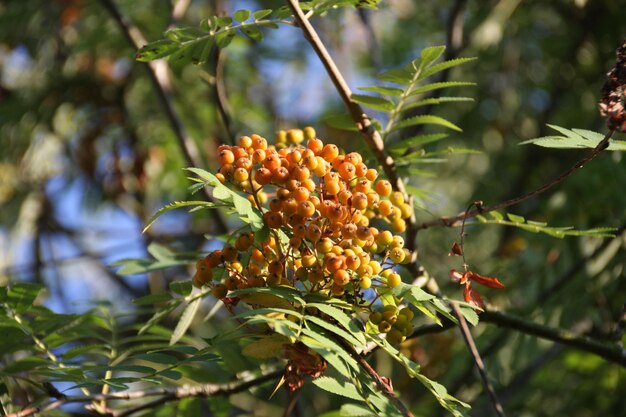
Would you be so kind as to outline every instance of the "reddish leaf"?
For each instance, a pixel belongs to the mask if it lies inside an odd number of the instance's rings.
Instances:
[[[448,256],[462,256],[463,254],[462,248],[460,246],[457,242],[455,242],[452,247]]]
[[[485,286],[492,288],[496,288],[500,289],[505,287],[497,278],[493,277],[484,277],[478,274],[473,272],[469,272],[469,279],[473,280],[478,283]]]
[[[467,303],[473,304],[482,309],[485,309],[485,305],[479,293],[470,286],[472,285],[468,282],[465,286],[464,291],[464,298]]]

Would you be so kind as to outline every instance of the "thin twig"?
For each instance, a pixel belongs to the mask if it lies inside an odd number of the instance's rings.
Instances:
[[[444,226],[451,227],[456,226],[458,222],[464,219],[474,217],[480,214],[486,213],[518,204],[540,194],[557,185],[582,168],[589,162],[594,159],[609,146],[609,141],[615,130],[610,130],[595,148],[586,156],[580,160],[569,169],[559,176],[551,181],[532,191],[519,196],[491,206],[485,207],[468,212],[461,213],[453,217],[444,217],[428,222],[426,222],[416,226],[418,230],[426,229],[435,226]]]
[[[451,302],[450,304],[459,322],[459,327],[477,368],[479,372],[483,385],[488,394],[491,403],[496,413],[499,417],[506,417],[502,406],[496,394],[493,386],[489,380],[484,364],[478,351],[468,326],[460,309],[456,302]]]
[[[163,108],[170,125],[174,132],[187,165],[191,167],[203,167],[198,148],[193,140],[188,134],[182,122],[175,112],[171,95],[170,81],[167,77],[167,64],[163,61],[153,61],[144,65],[157,97]],[[131,24],[126,17],[122,15],[112,0],[100,0],[101,4],[111,15],[123,33],[130,45],[137,49],[146,44],[147,42],[137,27]],[[228,229],[226,224],[217,210],[211,210],[216,225],[217,233],[226,233]],[[212,202],[212,197],[210,191],[205,187],[203,191],[207,200]]]
[[[131,400],[145,398],[153,396],[158,396],[163,397],[150,403],[164,404],[163,403],[189,397],[200,397],[225,396],[244,391],[252,387],[257,386],[277,378],[283,374],[283,369],[279,369],[249,380],[242,382],[234,382],[226,384],[206,384],[190,386],[162,388],[158,388],[146,390],[142,390],[80,396],[70,396],[54,401],[42,406],[27,408],[18,412],[6,415],[6,417],[26,417],[34,414],[59,408],[64,404],[73,403],[82,403],[95,401],[114,400]],[[147,408],[143,404],[138,406],[118,411],[109,411],[113,417],[124,417]]]

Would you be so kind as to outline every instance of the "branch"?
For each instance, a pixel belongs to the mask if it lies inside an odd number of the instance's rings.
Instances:
[[[482,383],[489,396],[490,401],[496,413],[499,417],[505,417],[503,408],[496,394],[493,386],[489,380],[485,367],[464,317],[457,303],[453,301],[450,304],[455,315],[459,322],[459,327],[481,377]]]
[[[170,81],[167,76],[167,66],[165,61],[154,61],[143,65],[147,72],[157,97],[165,112],[166,116],[177,139],[187,165],[191,167],[202,167],[199,151],[194,141],[188,134],[183,124],[175,112],[171,95]],[[147,42],[137,27],[133,25],[122,15],[112,0],[100,0],[101,4],[111,15],[124,35],[130,45],[138,49]],[[212,210],[218,233],[226,233],[229,229],[217,210]],[[203,191],[207,200],[212,202],[212,196],[208,189],[204,188]]]
[[[367,145],[374,154],[377,161],[382,167],[394,189],[408,196],[403,182],[398,175],[393,158],[386,153],[381,135],[373,126],[369,117],[358,103],[354,102],[351,98],[352,93],[346,82],[317,33],[300,8],[297,0],[287,0],[289,6],[294,14],[294,18],[325,68],[332,82],[348,110],[357,128],[364,138]],[[413,214],[407,222],[407,229],[413,229],[415,222]]]
[[[502,312],[488,309],[480,315],[482,321],[488,323],[492,323],[498,326],[519,331],[559,343],[577,348],[577,349],[598,355],[608,361],[616,363],[626,368],[626,349],[616,345],[607,345],[587,337],[578,334],[569,330],[558,328],[554,328],[530,321]]]
[[[242,382],[234,382],[226,384],[206,384],[200,385],[142,390],[121,392],[106,394],[100,394],[81,396],[68,396],[49,403],[43,406],[27,408],[18,412],[9,414],[5,417],[26,417],[34,414],[59,408],[64,404],[73,403],[82,403],[95,401],[116,400],[129,400],[145,398],[153,396],[160,396],[163,397],[148,403],[154,405],[189,397],[200,397],[225,396],[244,391],[254,386],[260,385],[264,383],[277,378],[283,374],[283,370],[279,369],[249,380]],[[114,417],[123,417],[147,408],[146,403],[138,406],[118,411],[110,411],[110,415]]]
[[[604,150],[609,146],[609,141],[615,130],[610,130],[595,148],[585,157],[580,160],[568,170],[550,182],[543,185],[535,190],[505,201],[488,207],[484,207],[471,211],[461,213],[452,218],[444,217],[415,226],[419,230],[426,229],[435,226],[444,226],[451,227],[456,226],[458,222],[468,218],[472,218],[478,215],[515,205],[538,195],[559,184],[577,171],[583,168],[589,162],[594,159]]]

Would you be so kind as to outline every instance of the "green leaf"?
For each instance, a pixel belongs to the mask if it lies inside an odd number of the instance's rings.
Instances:
[[[413,63],[417,70],[421,76],[422,71],[432,65],[433,62],[439,59],[446,49],[445,46],[434,46],[432,47],[428,47],[423,49],[420,54],[420,58],[413,61]]]
[[[410,96],[418,95],[422,93],[439,89],[458,87],[469,86],[473,86],[477,84],[471,82],[451,81],[446,82],[439,82],[427,84],[416,88],[411,91]]]
[[[388,112],[393,111],[395,104],[389,100],[381,97],[369,96],[370,95],[351,94],[351,100],[364,105],[373,109]]]
[[[241,27],[240,30],[251,39],[255,41],[259,41],[263,40],[263,34],[259,28],[260,27],[254,26],[244,26],[246,27]]]
[[[356,348],[365,345],[361,341],[351,334],[350,333],[327,321],[318,317],[314,316],[306,315],[305,320],[325,329],[329,331],[342,338]]]
[[[154,326],[161,320],[179,306],[183,299],[173,299],[165,307],[160,307],[150,319],[139,329],[138,334],[141,335],[148,331]]]
[[[249,10],[237,10],[233,15],[234,19],[241,23],[245,22],[250,17],[251,13]]]
[[[176,344],[185,334],[187,330],[193,321],[201,303],[202,299],[199,297],[191,301],[185,309],[172,334],[170,340],[170,345]]]
[[[174,281],[169,284],[169,287],[171,291],[182,296],[186,296],[190,294],[193,288],[191,281],[192,280],[185,280],[183,281]]]
[[[253,18],[256,20],[260,20],[269,15],[273,12],[272,11],[271,9],[262,9],[264,10],[259,10],[254,12],[253,14]]]
[[[425,78],[434,74],[441,71],[460,65],[470,62],[474,61],[478,58],[472,57],[467,57],[465,58],[458,58],[446,61],[433,65],[426,69],[420,74],[420,78]]]
[[[503,220],[504,218],[502,214],[497,211],[493,210],[495,211],[490,211],[489,214],[494,220]]]
[[[604,139],[604,135],[600,133],[582,129],[567,129],[559,126],[547,124],[549,127],[563,134],[563,136],[547,136],[529,140],[520,143],[520,145],[529,144],[533,144],[544,147],[551,148],[571,149],[584,148],[594,148]],[[607,150],[616,151],[626,151],[626,142],[612,139],[609,143]]]
[[[413,81],[413,77],[415,73],[415,69],[411,64],[401,68],[397,68],[386,71],[378,75],[377,78],[384,81],[400,84],[408,84]]]
[[[353,319],[347,314],[338,308],[332,306],[326,303],[309,303],[306,307],[312,307],[316,308],[323,313],[326,314],[335,320],[348,331],[356,338],[358,339],[361,344],[365,344],[366,340],[364,335],[361,329],[355,322],[356,319]]]
[[[412,126],[426,124],[431,124],[443,126],[456,131],[462,131],[461,128],[450,122],[438,116],[430,115],[419,115],[401,121],[395,125],[392,129],[392,131]]]
[[[0,375],[11,375],[21,373],[27,371],[31,371],[42,366],[46,366],[50,365],[50,361],[36,356],[31,356],[21,359],[17,360],[7,365],[7,366],[0,370]]]
[[[475,99],[468,97],[440,97],[438,98],[429,98],[418,100],[416,100],[404,105],[403,109],[406,110],[418,107],[430,105],[438,105],[443,103],[454,102],[473,102]]]
[[[414,147],[421,147],[427,144],[447,138],[450,135],[443,133],[438,133],[434,134],[424,134],[413,136],[409,138],[405,139],[393,144],[388,147],[389,152],[396,153],[396,154],[405,152],[408,149]]]
[[[369,86],[367,87],[358,87],[359,90],[368,91],[379,93],[383,95],[394,96],[400,96],[404,93],[402,89],[388,87],[376,86]]]
[[[378,417],[379,415],[374,413],[372,410],[363,406],[355,404],[343,404],[340,409],[340,417]]]
[[[227,47],[232,41],[236,35],[236,31],[222,31],[224,32],[219,32],[215,37],[216,45],[220,48],[222,49]]]
[[[358,130],[356,126],[354,121],[350,115],[346,114],[340,114],[338,115],[334,115],[327,117],[322,120],[324,124],[337,129],[350,131],[357,132]]]
[[[151,42],[139,49],[136,55],[136,61],[147,62],[151,61],[168,56],[175,52],[179,48],[179,44],[169,39],[163,39]]]
[[[140,354],[130,357],[133,359],[146,361],[156,363],[169,365],[173,365],[179,362],[177,358],[173,356],[167,354],[161,353],[143,353],[145,354]]]
[[[508,219],[515,223],[525,223],[525,221],[526,221],[524,217],[516,215],[509,213],[507,213],[507,217],[510,218]]]
[[[349,382],[345,381],[340,381],[334,378],[326,376],[322,376],[312,380],[312,383],[318,387],[328,392],[348,398],[362,401],[363,399],[362,395],[358,391],[355,385]]]
[[[183,207],[193,207],[214,208],[224,206],[222,205],[217,205],[214,203],[203,201],[175,201],[165,206],[160,209],[148,220],[147,224],[141,233],[145,233],[150,226],[162,215],[172,210],[177,209]]]

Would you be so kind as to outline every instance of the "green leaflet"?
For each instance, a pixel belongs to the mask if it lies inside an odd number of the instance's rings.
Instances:
[[[542,137],[521,142],[520,145],[530,144],[550,148],[568,149],[589,148],[594,148],[604,139],[605,135],[600,133],[582,129],[569,129],[562,127],[548,124],[548,126],[562,134],[562,136],[555,135]],[[614,151],[626,151],[626,141],[621,141],[612,139],[609,143],[607,150]]]
[[[614,232],[618,229],[611,227],[599,227],[583,230],[575,230],[572,226],[560,227],[555,227],[549,226],[544,222],[539,222],[528,220],[523,217],[509,213],[506,213],[507,221],[502,214],[496,211],[492,211],[488,213],[491,218],[491,220],[482,215],[476,215],[476,222],[471,223],[496,224],[505,226],[514,227],[530,232],[537,233],[543,233],[556,238],[563,238],[567,236],[582,236],[605,237],[615,237]]]

